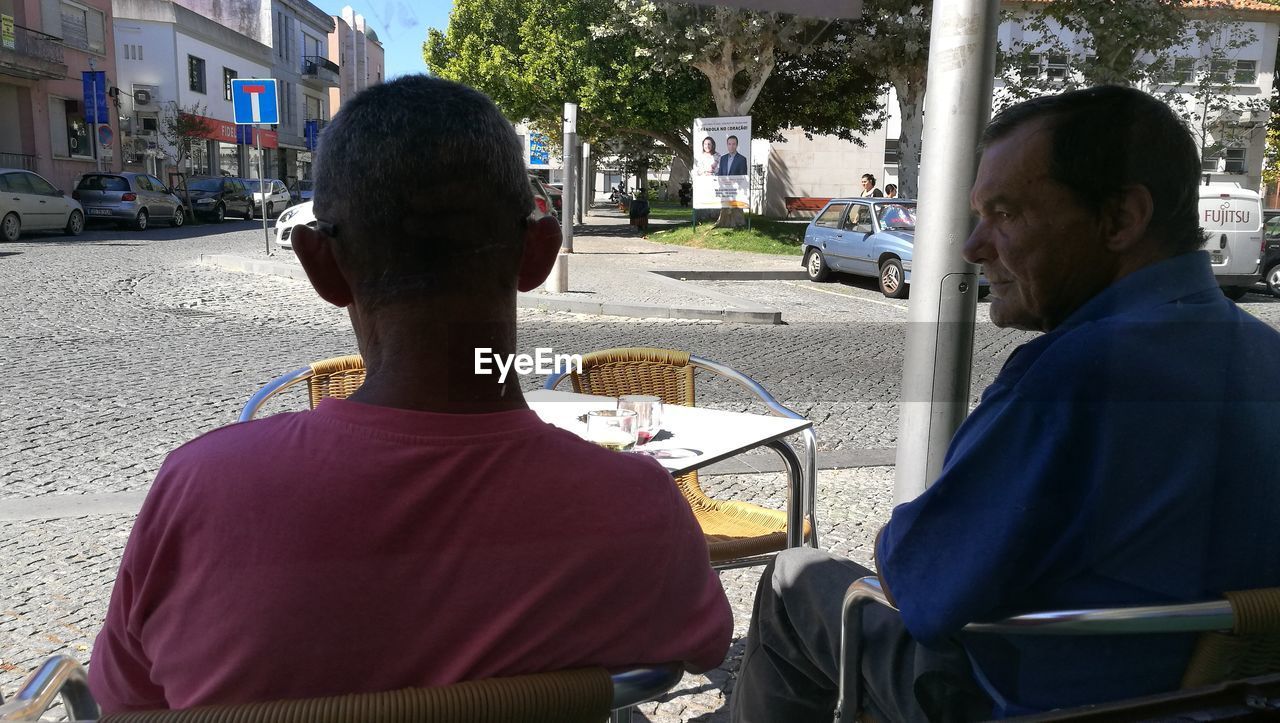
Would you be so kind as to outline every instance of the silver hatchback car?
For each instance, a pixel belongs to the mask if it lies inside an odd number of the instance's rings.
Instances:
[[[185,220],[181,200],[157,178],[143,173],[123,172],[119,173],[89,173],[82,176],[72,196],[83,204],[86,216],[90,219],[110,220],[126,224],[139,231],[146,229],[154,219],[164,221],[173,226],[181,226]]]

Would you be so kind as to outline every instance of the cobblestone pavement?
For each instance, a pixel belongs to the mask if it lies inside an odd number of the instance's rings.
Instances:
[[[0,388],[0,690],[10,692],[42,655],[62,650],[86,661],[132,519],[128,504],[93,513],[76,512],[77,500],[132,497],[146,490],[166,451],[210,429],[231,422],[250,392],[273,377],[306,361],[352,352],[355,344],[344,313],[317,300],[303,281],[229,272],[194,263],[200,253],[263,257],[262,230],[248,221],[222,225],[134,232],[92,229],[81,237],[33,236],[0,247],[0,282],[7,300],[0,308],[0,364],[11,371],[11,382]],[[761,381],[784,403],[814,419],[822,451],[889,449],[895,445],[905,303],[886,300],[868,283],[848,278],[830,285],[801,282],[690,282],[781,309],[787,324],[775,326],[604,317],[521,310],[521,350],[547,346],[564,353],[633,345],[677,346],[732,365]],[[867,563],[872,534],[889,512],[892,468],[822,470],[818,482],[823,546]],[[718,720],[741,646],[734,647],[725,666],[706,676],[688,676],[676,693],[642,709],[654,721]],[[673,249],[619,234],[591,237],[581,229],[578,246],[625,270],[654,262],[649,251]],[[978,391],[991,379],[1011,349],[1029,335],[978,325],[972,386]],[[781,505],[778,475],[711,477],[710,490]],[[744,633],[758,571],[724,572],[740,635]],[[739,390],[700,381],[700,401],[725,408],[746,408]],[[43,520],[4,512],[40,499],[58,501],[66,511]],[[1280,302],[1251,293],[1243,307],[1273,324],[1280,324]],[[675,252],[679,265],[728,263],[722,252]]]

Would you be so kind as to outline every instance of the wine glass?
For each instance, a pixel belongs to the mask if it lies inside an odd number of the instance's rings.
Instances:
[[[624,395],[619,398],[618,409],[634,411],[637,415],[637,442],[642,445],[647,443],[657,434],[660,429],[662,410],[662,402],[660,397],[647,395]]]
[[[614,451],[629,451],[635,446],[637,439],[637,413],[631,410],[619,409],[608,409],[604,410],[595,410],[588,412],[586,438],[589,441]]]

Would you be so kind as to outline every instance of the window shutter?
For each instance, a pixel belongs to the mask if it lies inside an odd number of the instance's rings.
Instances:
[[[60,0],[41,0],[40,4],[41,12],[41,28],[44,33],[59,38],[63,38],[62,28],[61,5]]]
[[[100,53],[105,51],[105,42],[104,17],[102,13],[92,10],[86,12],[87,20],[88,49],[94,52]]]

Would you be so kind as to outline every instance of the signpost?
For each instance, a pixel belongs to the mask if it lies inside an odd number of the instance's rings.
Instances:
[[[275,79],[232,79],[231,83],[234,120],[236,124],[249,125],[271,125],[279,123],[279,113],[277,87]],[[263,156],[261,148],[261,130],[254,128],[253,135],[258,157],[259,184],[258,189],[262,205],[263,228],[267,254],[271,255],[271,246],[266,209],[266,189]]]
[[[103,171],[101,155],[98,151],[98,123],[110,123],[106,99],[106,86],[105,72],[93,70],[95,63],[93,58],[89,58],[90,71],[82,71],[82,79],[84,102],[84,121],[90,125],[90,133],[93,153],[96,163],[96,170]]]

